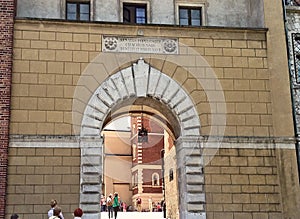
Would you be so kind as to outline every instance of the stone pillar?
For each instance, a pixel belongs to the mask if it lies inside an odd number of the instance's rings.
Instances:
[[[202,150],[200,138],[196,137],[180,137],[176,142],[177,169],[178,173],[179,200],[179,205],[180,219],[206,219],[205,208],[205,199],[204,184],[203,163]]]
[[[100,202],[102,190],[102,175],[103,171],[102,158],[103,150],[102,152],[103,144],[102,138],[98,137],[87,137],[81,138],[80,144],[81,152],[81,160],[80,193],[80,205],[84,212],[84,216],[83,219],[97,219],[101,218],[100,211]]]
[[[8,156],[9,134],[10,109],[11,95],[12,64],[13,46],[13,33],[14,17],[15,9],[14,0],[0,0],[1,9],[0,10],[0,39],[1,43],[0,58],[1,61],[0,66],[0,128],[0,207],[0,219],[4,219],[5,217],[6,196],[7,178]]]

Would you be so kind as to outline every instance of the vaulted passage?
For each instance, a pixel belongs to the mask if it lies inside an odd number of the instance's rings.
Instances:
[[[205,202],[204,188],[203,165],[201,157],[200,127],[200,123],[197,112],[191,99],[182,87],[172,78],[149,65],[142,58],[138,62],[113,74],[102,82],[92,95],[84,111],[81,127],[81,191],[80,202],[86,213],[87,218],[95,218],[99,213],[98,204],[100,200],[100,196],[103,164],[102,153],[104,145],[102,140],[100,134],[106,124],[115,116],[127,113],[136,106],[144,105],[152,108],[152,113],[156,112],[167,121],[165,128],[172,132],[176,140],[175,141],[173,156],[166,156],[165,160],[169,166],[175,155],[175,169],[178,180],[178,197],[179,203],[175,205],[167,204],[167,208],[179,208],[180,218],[205,218],[204,206]]]

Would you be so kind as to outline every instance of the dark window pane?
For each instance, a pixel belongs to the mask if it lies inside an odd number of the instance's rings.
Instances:
[[[76,20],[77,8],[75,3],[67,3],[67,19],[70,20]]]
[[[89,11],[90,9],[89,4],[80,4],[80,20],[88,21],[89,19]]]
[[[188,20],[189,19],[180,19],[180,25],[189,25]]]
[[[201,26],[201,8],[184,7],[180,7],[182,8],[179,8],[179,24],[182,25],[200,26]]]
[[[188,10],[186,9],[180,9],[179,13],[179,17],[182,18],[186,18],[187,20],[188,16]]]
[[[145,8],[136,8],[136,23],[141,24],[142,24],[146,22],[146,12]]]
[[[146,21],[146,12],[144,8],[136,8],[136,22],[139,23],[145,23]]]
[[[66,19],[69,20],[82,20],[89,21],[90,19],[90,6],[88,3],[84,2],[77,2],[73,1],[75,2],[67,2],[66,15]]]
[[[80,20],[85,21],[89,21],[89,14],[80,14]]]
[[[123,13],[123,22],[128,23],[130,23],[130,10],[129,10],[126,8],[124,8]]]
[[[76,4],[74,3],[67,3],[67,12],[70,13],[76,13],[77,9]]]
[[[198,9],[196,10],[192,9],[191,12],[191,18],[194,19],[200,19],[200,10]]]
[[[201,24],[200,20],[192,20],[191,23],[192,26],[201,26]]]
[[[136,8],[136,16],[139,17],[145,17],[145,9],[143,8]]]
[[[89,5],[87,4],[81,4],[80,7],[80,13],[90,14],[89,13]]]
[[[76,14],[74,13],[68,13],[67,16],[67,20],[76,20]]]
[[[144,18],[137,18],[136,21],[137,24],[142,24],[146,23],[146,19]]]
[[[123,22],[126,23],[134,23],[143,24],[147,22],[146,15],[146,5],[134,4],[123,4]]]

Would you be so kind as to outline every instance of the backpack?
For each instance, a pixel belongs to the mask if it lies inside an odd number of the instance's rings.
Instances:
[[[112,206],[113,205],[112,200],[110,197],[108,200],[107,198],[107,206]]]

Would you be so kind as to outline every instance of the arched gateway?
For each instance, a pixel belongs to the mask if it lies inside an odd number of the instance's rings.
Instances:
[[[158,70],[152,67],[142,59],[131,65],[106,78],[93,93],[87,104],[83,114],[80,132],[81,140],[80,144],[81,148],[81,163],[80,204],[86,213],[84,218],[100,218],[99,208],[101,185],[102,165],[101,156],[103,144],[100,135],[104,122],[109,114],[119,105],[125,102],[129,102],[139,98],[153,99],[165,106],[171,116],[165,115],[167,113],[161,112],[167,117],[174,118],[178,121],[171,121],[171,125],[174,126],[176,140],[175,144],[176,148],[179,194],[179,210],[181,219],[205,218],[205,196],[203,186],[204,182],[203,171],[203,160],[201,157],[200,124],[199,117],[192,100],[186,92],[175,80]]]

